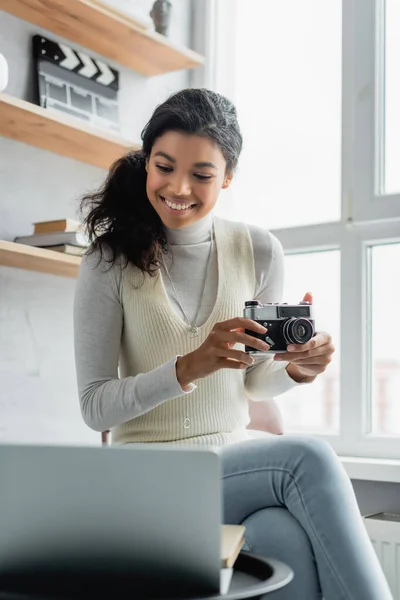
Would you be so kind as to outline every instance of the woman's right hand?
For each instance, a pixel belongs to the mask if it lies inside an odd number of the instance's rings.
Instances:
[[[234,349],[235,343],[250,346],[264,352],[269,350],[270,346],[261,340],[245,333],[245,329],[260,333],[266,333],[267,329],[253,320],[246,318],[238,317],[215,324],[211,332],[201,346],[194,351],[178,358],[176,366],[177,379],[183,389],[195,380],[206,377],[218,370],[223,368],[238,369],[246,368],[254,363],[254,358],[243,350]]]

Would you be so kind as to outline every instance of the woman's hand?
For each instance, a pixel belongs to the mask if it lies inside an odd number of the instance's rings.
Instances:
[[[295,382],[311,382],[315,379],[317,375],[325,371],[332,358],[335,349],[330,334],[323,332],[318,332],[310,341],[305,344],[300,344],[288,345],[286,353],[276,354],[275,361],[288,361],[289,363],[286,368],[289,375]],[[312,302],[312,295],[308,292],[304,297],[304,301]]]
[[[332,355],[335,349],[332,343],[332,339],[330,335],[324,332],[320,332],[308,342],[302,345],[289,345],[286,353],[276,354],[275,361],[288,361],[289,363],[286,368],[289,376],[297,382],[310,382],[314,380],[317,375],[325,371],[332,359]]]
[[[250,319],[238,317],[225,321],[216,324],[206,339],[197,350],[178,358],[176,366],[177,378],[183,390],[190,383],[197,379],[204,378],[222,368],[239,369],[244,369],[253,364],[255,359],[243,350],[234,349],[235,343],[251,346],[264,352],[271,348],[268,344],[259,339],[244,333],[245,329],[251,330],[257,333],[266,333],[266,328]]]

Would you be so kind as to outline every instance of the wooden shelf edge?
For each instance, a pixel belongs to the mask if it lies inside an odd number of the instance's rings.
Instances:
[[[67,3],[63,0],[0,0],[0,9],[78,44],[146,76],[162,74],[182,69],[190,69],[204,64],[204,56],[188,48],[180,46],[157,32],[145,29],[136,24],[129,18],[91,0],[71,0]]]
[[[112,133],[100,130],[76,118],[71,117],[53,109],[47,109],[4,93],[0,93],[0,134],[7,137],[99,167],[108,169],[114,160],[130,150],[136,150],[140,148],[139,144],[131,142]]]
[[[105,140],[115,144],[119,144],[123,146],[128,147],[134,144],[123,138],[117,135],[95,127],[78,118],[72,117],[57,110],[52,108],[44,108],[38,105],[0,91],[0,102],[14,107],[29,113],[55,123],[64,125],[78,132],[84,133],[101,140]]]
[[[12,242],[0,240],[0,265],[27,270],[31,270],[46,273],[67,277],[76,278],[81,262],[81,258],[76,256],[65,254],[50,250]]]

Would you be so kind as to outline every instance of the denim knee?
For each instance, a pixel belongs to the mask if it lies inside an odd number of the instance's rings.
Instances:
[[[287,447],[296,463],[300,460],[306,468],[315,474],[318,473],[325,474],[340,471],[344,471],[340,461],[329,443],[322,439],[310,436],[291,436],[285,439]]]

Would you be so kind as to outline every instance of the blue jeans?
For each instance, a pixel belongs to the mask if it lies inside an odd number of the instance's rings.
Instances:
[[[289,565],[294,570],[294,578],[288,586],[267,596],[268,600],[311,600],[323,598],[327,600],[392,600],[392,596],[364,526],[350,481],[341,464],[330,445],[320,439],[308,437],[277,436],[247,441],[220,448],[223,472],[224,523],[245,524],[247,549],[257,554],[277,559]]]

